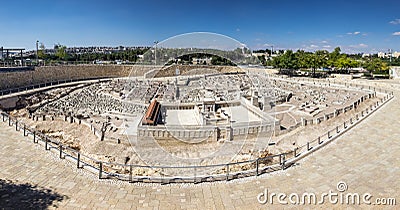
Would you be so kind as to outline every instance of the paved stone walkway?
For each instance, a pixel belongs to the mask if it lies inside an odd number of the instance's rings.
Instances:
[[[326,147],[301,161],[298,165],[281,172],[236,181],[190,185],[164,185],[136,184],[107,180],[98,180],[96,176],[84,170],[76,169],[75,164],[63,160],[59,160],[56,154],[45,152],[42,146],[33,144],[31,138],[23,137],[22,132],[16,132],[14,127],[8,127],[7,123],[0,123],[0,180],[10,180],[17,186],[27,183],[38,188],[46,193],[55,193],[57,198],[49,208],[58,207],[64,209],[96,208],[101,209],[209,209],[268,209],[272,204],[259,204],[256,196],[267,188],[269,193],[301,194],[306,193],[315,193],[319,198],[322,193],[337,192],[337,183],[341,181],[345,182],[349,188],[343,193],[369,193],[373,196],[369,201],[374,202],[376,197],[389,198],[396,198],[396,206],[385,206],[391,209],[399,208],[400,204],[400,104],[400,91],[396,91],[394,99],[350,131],[341,136]],[[380,208],[384,206],[370,205],[357,205],[327,204],[327,199],[323,207],[337,208]],[[5,208],[18,205],[9,197],[18,192],[7,193],[0,190],[0,203],[9,203]],[[303,206],[295,205],[284,205],[278,204],[276,196],[273,207],[280,208],[287,207],[298,208]],[[311,205],[310,208],[319,208],[323,206]],[[400,85],[395,83],[395,87],[400,89]],[[32,200],[33,203],[41,200]]]

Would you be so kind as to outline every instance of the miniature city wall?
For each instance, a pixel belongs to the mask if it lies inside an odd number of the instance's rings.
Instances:
[[[130,65],[70,65],[66,66],[59,66],[37,67],[33,70],[27,71],[0,72],[0,90],[4,91],[10,89],[25,87],[34,85],[67,80],[75,80],[103,78],[109,78],[133,76],[143,76],[144,74],[152,69],[157,68],[154,66]]]
[[[64,66],[54,66],[36,67],[32,70],[10,71],[6,71],[4,70],[0,71],[0,96],[12,92],[17,92],[39,84],[55,83],[59,81],[74,81],[103,78],[109,78],[143,76],[147,78],[151,78],[155,76],[162,77],[162,75],[171,76],[176,76],[176,68],[180,69],[180,74],[185,75],[189,75],[202,74],[201,69],[206,69],[208,73],[212,70],[216,72],[239,72],[242,70],[238,67],[222,66],[189,66],[185,65],[175,66],[176,65],[163,67],[161,66],[143,65],[68,65]],[[195,69],[200,69],[199,72]]]

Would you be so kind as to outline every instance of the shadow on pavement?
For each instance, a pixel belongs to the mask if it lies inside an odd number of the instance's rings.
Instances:
[[[43,188],[36,185],[34,186],[28,183],[22,184],[17,184],[12,181],[0,179],[0,209],[46,209],[51,206],[58,207],[52,202],[58,201],[58,202],[68,198],[67,196],[63,196],[55,192],[50,189]]]

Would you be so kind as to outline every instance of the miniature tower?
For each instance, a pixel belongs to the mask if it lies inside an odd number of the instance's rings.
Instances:
[[[251,102],[253,106],[259,107],[258,92],[257,90],[253,90],[252,93]]]

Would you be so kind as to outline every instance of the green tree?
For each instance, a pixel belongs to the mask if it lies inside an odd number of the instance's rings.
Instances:
[[[281,55],[276,57],[274,60],[274,66],[279,68],[280,69],[280,73],[291,75],[293,75],[294,70],[298,69],[297,60],[295,53],[294,54],[292,50],[287,50],[286,52]]]
[[[56,46],[55,44],[54,50],[55,48],[56,52],[55,54],[58,59],[62,60],[66,60],[67,58],[67,54],[66,49],[67,47],[63,45],[57,44]]]
[[[310,62],[312,54],[313,53],[306,52],[303,50],[299,50],[295,53],[297,62],[298,68],[303,69],[307,69],[311,67]]]
[[[389,67],[387,63],[378,58],[373,58],[373,59],[368,61],[364,63],[364,68],[365,68],[371,73],[388,73]]]
[[[336,47],[329,55],[329,65],[332,67],[334,67],[335,64],[338,59],[340,58],[341,54],[341,49],[340,47]]]
[[[350,67],[352,68],[356,68],[360,66],[360,62],[356,60],[352,59],[350,61]]]
[[[39,47],[38,54],[38,58],[41,59],[46,59],[46,54],[45,50],[46,52],[45,45],[42,43],[41,42]]]
[[[315,52],[316,60],[316,67],[319,68],[327,68],[328,66],[329,52],[325,50],[319,50]]]
[[[340,69],[343,70],[347,70],[349,69],[351,64],[351,60],[348,58],[344,56],[340,57],[335,63],[335,66]]]

